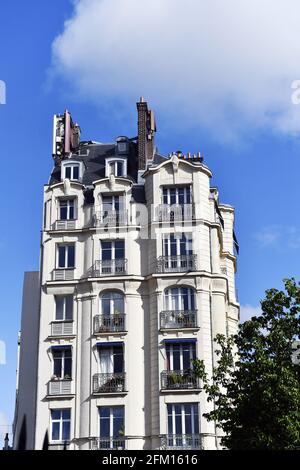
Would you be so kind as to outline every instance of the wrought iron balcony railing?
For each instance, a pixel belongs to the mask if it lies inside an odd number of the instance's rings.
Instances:
[[[121,450],[125,449],[125,446],[126,438],[112,437],[108,437],[106,438],[94,438],[91,442],[91,450]]]
[[[192,389],[199,389],[199,379],[195,375],[195,373],[191,370],[166,370],[161,373],[161,390],[171,390]]]
[[[162,311],[160,314],[160,327],[166,329],[176,329],[193,328],[197,328],[197,310],[169,310],[167,311]]]
[[[121,211],[110,210],[106,211],[94,212],[92,219],[92,224],[94,227],[113,226],[127,225],[128,221],[128,212],[126,211]]]
[[[114,276],[127,274],[127,259],[123,259],[105,260],[97,260],[89,271],[88,275],[91,277]]]
[[[71,321],[55,321],[51,323],[51,335],[54,336],[62,336],[73,335],[73,322]]]
[[[98,373],[93,376],[93,393],[113,393],[124,392],[126,391],[125,384],[125,373]]]
[[[103,332],[124,332],[125,330],[125,314],[121,314],[117,313],[119,314],[105,315],[96,315],[94,318],[94,334],[100,333]]]
[[[192,254],[190,255],[164,256],[160,256],[157,260],[157,272],[160,273],[185,272],[188,271],[197,271],[197,254]]]
[[[169,434],[162,437],[161,440],[161,449],[164,450],[203,450],[203,440],[201,434],[194,434],[190,435],[186,434]]]
[[[58,396],[59,395],[67,395],[72,394],[72,380],[70,379],[55,379],[57,380],[52,380],[48,382],[48,395]]]
[[[194,204],[175,204],[171,205],[165,204],[160,204],[156,209],[156,219],[160,222],[172,222],[185,221],[194,219]]]

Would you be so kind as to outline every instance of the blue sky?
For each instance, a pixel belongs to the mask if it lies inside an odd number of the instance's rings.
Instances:
[[[0,80],[5,81],[7,89],[6,105],[0,105],[1,210],[0,253],[2,264],[0,306],[0,339],[6,343],[6,365],[0,363],[0,425],[13,422],[17,337],[20,321],[23,272],[38,269],[40,233],[42,216],[42,186],[47,182],[52,166],[51,149],[52,115],[63,111],[67,107],[82,127],[84,139],[111,141],[118,135],[136,136],[135,101],[143,94],[156,112],[158,130],[157,144],[161,154],[176,150],[204,153],[205,163],[214,171],[213,184],[219,187],[221,201],[236,206],[236,230],[240,245],[237,284],[244,317],[256,311],[267,287],[280,287],[283,277],[294,276],[300,280],[300,226],[297,207],[299,194],[300,154],[300,107],[291,103],[291,83],[300,77],[299,54],[299,32],[293,19],[300,13],[298,3],[290,0],[288,9],[285,2],[244,2],[243,11],[236,0],[228,0],[226,13],[213,16],[214,0],[204,7],[204,2],[187,0],[184,12],[178,0],[164,1],[153,0],[150,17],[143,22],[143,28],[134,28],[143,13],[142,0],[81,0],[74,3],[68,0],[54,0],[50,2],[14,0],[0,3]],[[261,20],[255,24],[257,10]],[[253,23],[257,31],[253,39]],[[272,9],[271,18],[267,6]]]

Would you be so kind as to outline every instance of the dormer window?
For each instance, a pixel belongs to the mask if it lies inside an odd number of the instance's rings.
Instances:
[[[62,178],[62,180],[67,179],[71,180],[72,181],[80,181],[82,177],[83,170],[83,166],[81,162],[76,162],[64,161],[66,162],[62,162],[61,172]]]
[[[125,159],[107,159],[106,162],[106,176],[108,177],[111,175],[118,177],[126,176],[127,172],[127,160]]]

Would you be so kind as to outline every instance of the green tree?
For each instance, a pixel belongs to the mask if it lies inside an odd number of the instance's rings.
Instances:
[[[197,359],[194,363],[196,374],[203,382],[203,388],[207,394],[208,400],[214,402],[214,410],[204,415],[209,421],[214,420],[226,435],[222,438],[222,445],[231,450],[244,449],[300,449],[300,367],[293,357],[295,342],[299,341],[300,329],[300,286],[292,279],[285,279],[285,291],[273,289],[267,290],[265,299],[261,303],[262,314],[240,324],[237,334],[228,338],[222,335],[216,336],[218,362],[210,378],[206,372],[203,361]]]

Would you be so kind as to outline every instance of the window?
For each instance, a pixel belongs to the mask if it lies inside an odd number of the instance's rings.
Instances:
[[[108,178],[111,174],[117,177],[125,176],[127,172],[127,163],[126,159],[107,159],[106,162],[106,175]]]
[[[123,197],[119,195],[107,195],[103,196],[102,197],[102,202],[103,212],[106,213],[113,212],[113,211],[117,212],[121,212],[123,210],[124,204],[124,197]]]
[[[123,344],[120,343],[120,346],[118,345],[107,347],[99,347],[100,371],[100,373],[105,374],[115,374],[124,372],[124,363]]]
[[[168,424],[168,434],[174,437],[180,435],[187,435],[191,436],[199,433],[199,421],[198,404],[193,403],[179,404],[167,404]],[[174,443],[168,445],[178,445],[178,442]],[[185,442],[182,443],[184,446]]]
[[[120,259],[124,259],[125,255],[125,247],[124,240],[117,240],[115,241],[102,241],[101,244],[101,251],[102,261],[115,260]]]
[[[124,448],[124,406],[116,406],[112,407],[99,407],[100,427],[100,440],[101,438],[100,448],[115,449],[120,449]]]
[[[75,199],[60,199],[59,202],[59,220],[73,220],[76,218],[75,213]]]
[[[75,247],[74,243],[69,245],[58,245],[58,268],[74,268],[75,266]]]
[[[163,188],[162,194],[163,204],[173,205],[177,204],[182,205],[191,203],[191,191],[190,187],[172,187],[168,188]]]
[[[66,295],[64,296],[55,296],[55,320],[58,321],[69,321],[73,320],[73,295]]]
[[[190,255],[193,253],[192,246],[192,234],[184,234],[184,233],[180,236],[175,236],[175,234],[170,234],[165,236],[163,242],[163,248],[164,256],[179,256],[177,257]]]
[[[64,178],[66,178],[72,180],[79,180],[80,178],[80,165],[78,164],[67,164],[69,165],[64,165]]]
[[[124,297],[121,293],[115,292],[105,292],[101,297],[101,313],[106,316],[116,315],[125,313],[124,312]]]
[[[70,440],[70,436],[71,414],[71,409],[63,409],[61,410],[51,410],[51,441],[57,441],[62,442]]]
[[[71,347],[63,349],[56,348],[52,350],[53,360],[53,375],[58,378],[63,379],[72,379],[72,352]]]
[[[185,342],[181,342],[177,343],[177,342],[172,343],[172,342],[166,344],[167,366],[167,371],[184,371],[192,368],[192,361],[196,359],[196,351],[195,342],[189,342],[188,340]]]
[[[164,300],[165,304],[165,310],[181,310],[186,311],[195,309],[195,300],[194,291],[192,288],[184,287],[174,287],[165,290]]]

